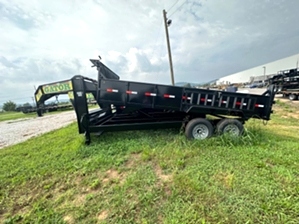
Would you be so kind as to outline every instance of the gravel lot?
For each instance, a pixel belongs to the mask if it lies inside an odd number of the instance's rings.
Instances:
[[[76,120],[76,116],[74,111],[68,111],[66,112],[62,112],[58,114],[46,115],[42,117],[29,118],[6,121],[0,122],[0,149],[8,146],[23,142],[27,140],[32,137],[37,136],[50,131],[64,127]]]

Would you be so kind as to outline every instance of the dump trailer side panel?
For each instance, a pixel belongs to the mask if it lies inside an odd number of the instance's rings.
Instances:
[[[169,86],[135,82],[131,82],[115,80],[99,80],[99,87],[97,100],[99,104],[112,104],[116,106],[122,106],[126,108],[125,112],[131,111],[129,109],[144,108],[169,109],[177,111],[182,111],[188,113],[217,114],[230,115],[234,115],[242,117],[246,120],[254,116],[269,120],[273,98],[273,88],[268,90],[267,95],[260,95],[237,93],[210,90]]]
[[[79,129],[79,133],[85,133],[87,143],[90,143],[90,133],[95,132],[127,130],[158,128],[178,127],[186,124],[191,120],[195,118],[203,118],[208,114],[214,115],[219,118],[218,121],[228,116],[237,116],[237,119],[243,123],[252,117],[266,120],[270,119],[271,110],[275,93],[273,86],[269,87],[267,91],[262,95],[227,92],[215,90],[188,88],[173,86],[148,83],[136,82],[120,81],[118,76],[100,62],[94,59],[93,64],[97,66],[98,72],[98,81],[96,86],[90,84],[86,77],[78,76],[72,79],[75,107]],[[96,97],[97,102],[102,109],[89,113],[84,95],[85,91],[92,91]]]
[[[205,118],[206,114],[214,115],[219,118],[212,124],[215,126],[219,120],[226,118],[228,116],[237,116],[236,119],[243,123],[252,117],[266,120],[270,119],[271,110],[275,93],[273,86],[269,87],[267,91],[262,95],[249,94],[202,89],[188,88],[173,86],[148,83],[136,82],[120,81],[118,76],[107,67],[97,60],[91,60],[98,71],[98,81],[82,76],[75,76],[71,79],[72,93],[77,120],[79,133],[85,133],[86,143],[90,143],[90,133],[95,132],[143,129],[177,127],[186,125],[189,121],[201,118]],[[56,92],[46,93],[42,85],[36,92],[37,103],[41,104],[50,97],[61,92]],[[86,93],[93,94],[101,109],[90,112],[88,109]]]

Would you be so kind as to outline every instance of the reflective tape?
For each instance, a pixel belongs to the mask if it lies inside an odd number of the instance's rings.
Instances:
[[[109,89],[111,88],[107,89],[107,92],[116,92],[117,94],[118,90],[116,89]]]
[[[154,93],[147,92],[146,91],[145,96],[156,96],[158,94]]]
[[[241,102],[235,102],[237,103],[235,104],[240,106],[241,104]],[[243,106],[246,106],[248,104],[244,103],[243,102]]]
[[[175,95],[164,94],[164,98],[175,98]]]
[[[125,92],[128,94],[135,94],[135,95],[139,93],[136,91],[131,91],[129,90]]]

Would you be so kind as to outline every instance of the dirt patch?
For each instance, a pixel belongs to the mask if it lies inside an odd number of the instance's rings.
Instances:
[[[75,222],[73,217],[69,215],[67,215],[63,217],[63,220],[68,224],[74,224]]]
[[[286,116],[290,118],[299,119],[299,113],[297,112],[293,112],[295,113],[287,113]]]
[[[124,172],[121,173],[114,169],[110,169],[108,170],[107,170],[103,177],[102,182],[104,184],[114,182],[118,182],[121,184],[125,182],[127,174]],[[138,162],[140,161],[141,157],[141,155],[136,153],[132,153],[129,158],[125,164],[125,167],[131,170],[138,166]]]
[[[283,118],[288,118],[299,119],[299,101],[290,101],[286,99],[279,98],[275,98],[276,102],[278,99],[280,103],[274,104],[272,110],[273,108],[274,114],[280,115]]]
[[[124,183],[125,179],[126,179],[126,175],[124,173],[120,173],[116,170],[114,169],[110,169],[107,171],[106,172],[102,181],[103,184],[105,184],[113,182],[119,182],[120,184]]]
[[[11,216],[24,215],[26,214],[32,209],[31,206],[41,195],[47,195],[43,193],[43,189],[35,184],[29,182],[27,183],[26,183],[24,187],[20,188],[14,190],[9,193],[9,198],[4,198],[2,206],[0,209],[0,223],[2,223],[4,217],[5,218],[2,214],[8,214]],[[30,191],[27,191],[23,189],[30,189]]]
[[[79,206],[85,203],[86,198],[86,194],[78,194],[72,202],[75,206]]]
[[[127,168],[133,168],[137,166],[139,164],[136,162],[140,161],[141,157],[141,155],[136,153],[132,153],[134,154],[131,154],[129,159],[128,160],[125,165]]]
[[[107,212],[109,211],[105,210],[101,212],[100,212],[97,217],[98,219],[98,220],[102,221],[106,219],[107,218],[109,213]]]
[[[156,165],[154,168],[155,173],[158,179],[163,182],[168,182],[172,180],[172,176],[171,174],[165,175],[167,174],[163,174],[163,171],[160,166]]]
[[[282,118],[289,119],[290,118],[295,119],[299,119],[299,115],[293,114],[289,114],[281,116]]]
[[[227,173],[221,172],[217,174],[214,177],[214,179],[226,188],[229,189],[233,188],[234,176],[234,174],[232,173]]]
[[[155,173],[158,180],[157,181],[156,186],[162,189],[164,189],[163,190],[167,196],[171,195],[172,192],[170,187],[169,184],[173,179],[173,175],[171,174],[164,174],[163,171],[159,165],[155,165],[154,168]]]

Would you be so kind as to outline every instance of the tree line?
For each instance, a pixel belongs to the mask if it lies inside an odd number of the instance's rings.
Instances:
[[[4,103],[2,108],[4,112],[5,111],[9,112],[12,111],[16,111],[17,109],[17,104],[14,102],[10,100]],[[30,107],[31,105],[31,104],[27,102],[28,103],[26,103],[21,106],[26,107]]]

